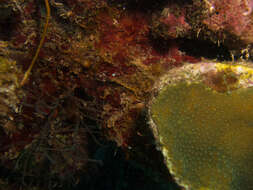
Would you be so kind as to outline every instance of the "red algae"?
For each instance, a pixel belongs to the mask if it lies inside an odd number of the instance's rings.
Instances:
[[[120,18],[116,17],[114,18],[109,15],[105,13],[104,13],[100,15],[99,16],[98,20],[100,20],[99,29],[101,38],[98,47],[104,48],[115,52],[121,51],[124,49],[128,48],[130,46],[137,45],[142,42],[142,41],[147,40],[148,28],[147,22],[145,16],[137,13],[136,14],[126,15],[121,15]]]
[[[215,10],[215,14],[213,14],[207,19],[203,21],[206,24],[213,30],[217,31],[222,30],[229,30],[236,35],[240,36],[242,33],[250,23],[250,19],[247,14],[245,14],[247,10],[247,7],[244,7],[244,1],[240,1],[231,0],[227,1],[218,1],[210,2],[214,10],[211,10],[214,12]]]
[[[185,17],[186,19],[185,14],[179,15],[180,16],[175,16],[173,13],[167,12],[166,15],[164,15],[160,18],[160,22],[164,24],[167,28],[166,34],[164,34],[170,38],[175,38],[184,36],[191,28],[189,24],[186,22]]]
[[[252,13],[252,2],[247,0],[239,0],[219,1],[213,0],[208,2],[209,14],[203,21],[204,24],[211,30],[215,32],[217,32],[228,33],[234,35],[245,43],[252,43],[252,38],[253,40],[252,34],[251,36],[253,30]]]

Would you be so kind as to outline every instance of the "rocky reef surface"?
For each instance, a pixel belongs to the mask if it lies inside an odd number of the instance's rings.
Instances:
[[[77,188],[82,185],[89,189],[179,189],[164,162],[163,156],[157,148],[156,140],[148,122],[148,106],[154,94],[156,84],[171,70],[188,64],[230,61],[234,64],[239,61],[246,61],[249,66],[252,59],[252,0],[246,0],[180,0],[38,0],[0,0],[0,7],[0,164],[0,187],[6,189],[57,189]],[[35,63],[24,84],[20,82],[34,59]],[[219,90],[226,91],[226,84],[222,85]],[[38,51],[39,42],[43,45]],[[232,81],[236,79],[229,75]]]

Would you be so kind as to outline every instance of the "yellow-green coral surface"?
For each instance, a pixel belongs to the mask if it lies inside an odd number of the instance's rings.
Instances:
[[[159,139],[162,145],[162,150],[170,170],[180,184],[190,190],[249,190],[253,189],[253,88],[251,87],[237,89],[227,92],[219,92],[207,86],[204,80],[186,82],[182,80],[173,84],[163,85],[158,94],[153,100],[150,109],[150,114],[153,122],[158,132]]]

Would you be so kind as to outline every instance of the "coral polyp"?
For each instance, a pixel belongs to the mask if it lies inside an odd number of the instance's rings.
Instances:
[[[179,68],[171,70],[156,86],[156,95],[151,101],[150,108],[150,112],[152,127],[159,142],[169,170],[174,176],[178,183],[187,189],[202,190],[248,190],[253,188],[253,151],[252,147],[253,137],[253,90],[252,86],[253,76],[253,69],[243,64],[236,65],[215,63],[201,63],[193,65],[189,64]]]

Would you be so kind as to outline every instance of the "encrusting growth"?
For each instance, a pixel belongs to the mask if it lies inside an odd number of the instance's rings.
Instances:
[[[158,95],[151,100],[150,108],[150,112],[152,127],[156,133],[158,140],[162,145],[161,149],[165,158],[168,168],[174,176],[178,183],[187,189],[202,190],[248,190],[253,188],[253,152],[252,148],[253,136],[253,90],[252,86],[253,76],[253,69],[245,65],[235,65],[215,63],[200,63],[195,65],[188,64],[178,69],[174,69],[165,76],[157,86]]]

